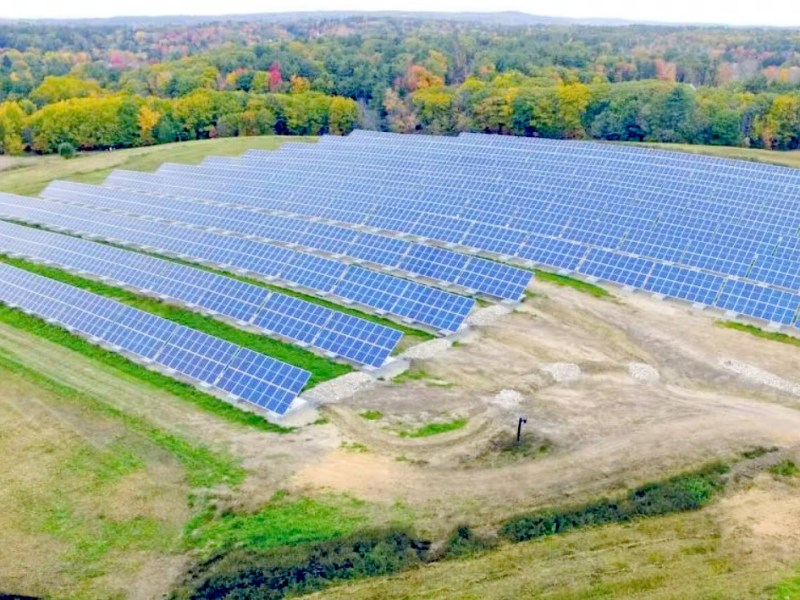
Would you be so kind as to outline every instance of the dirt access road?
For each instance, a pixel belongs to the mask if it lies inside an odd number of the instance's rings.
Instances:
[[[419,508],[448,526],[468,515],[482,521],[548,503],[593,496],[619,489],[715,458],[724,458],[756,446],[790,447],[800,442],[800,398],[790,390],[797,381],[800,348],[760,339],[713,324],[719,316],[639,294],[619,294],[615,300],[600,300],[569,289],[534,283],[535,294],[514,313],[473,334],[464,344],[416,366],[425,377],[400,385],[388,383],[327,408],[333,424],[350,443],[366,446],[366,453],[338,449],[301,470],[290,480],[295,490],[334,489],[376,501],[400,501]],[[487,469],[482,461],[493,438],[512,434],[519,415],[528,416],[527,431],[552,444],[547,455]],[[406,439],[395,432],[439,418],[445,420],[459,416],[471,419],[464,429],[428,438]],[[517,406],[497,406],[492,399],[502,390],[517,390],[524,400]],[[751,367],[761,378],[746,378],[725,366],[731,360]],[[365,410],[382,411],[382,419],[369,422],[358,415]],[[556,381],[578,366],[580,377],[570,381]],[[784,391],[767,384],[767,375],[783,384]]]

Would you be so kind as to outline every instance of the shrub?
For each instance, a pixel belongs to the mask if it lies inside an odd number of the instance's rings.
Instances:
[[[460,525],[452,533],[445,546],[442,554],[442,558],[448,558],[468,556],[493,548],[497,545],[496,539],[478,535],[467,525]]]
[[[298,595],[321,589],[332,581],[384,575],[421,564],[428,559],[430,543],[413,537],[405,530],[391,530],[380,532],[368,532],[323,543],[279,547],[262,553],[254,553],[240,550],[215,557],[195,568],[187,580],[172,596],[173,600],[228,599],[243,600],[247,599],[278,600],[290,595]]]
[[[698,509],[705,505],[724,485],[723,474],[728,470],[724,465],[715,464],[698,471],[677,476],[662,482],[647,484],[630,492],[626,497],[616,500],[604,500],[564,510],[545,510],[507,520],[502,526],[500,532],[504,537],[517,542],[565,532],[582,527],[628,521],[638,518]]]
[[[76,154],[76,148],[72,144],[67,142],[64,142],[58,145],[58,153],[64,160],[73,158]]]

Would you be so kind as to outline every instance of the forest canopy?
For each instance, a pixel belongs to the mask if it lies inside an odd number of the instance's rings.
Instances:
[[[167,25],[7,24],[0,26],[0,152],[53,152],[64,142],[85,150],[127,147],[199,138],[277,133],[289,135],[344,134],[358,127],[413,133],[451,134],[470,131],[562,138],[695,143],[787,150],[800,148],[800,31],[695,27],[541,25],[516,26],[446,20],[361,15],[353,17]]]

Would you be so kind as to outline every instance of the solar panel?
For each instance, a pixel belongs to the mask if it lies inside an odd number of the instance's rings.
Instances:
[[[417,242],[419,248],[401,255],[407,268],[427,277],[439,277],[469,288],[468,278],[457,276],[462,257],[438,253],[441,245],[502,261],[511,260],[584,275],[781,324],[794,324],[793,302],[798,293],[796,273],[800,271],[800,209],[795,202],[800,193],[800,173],[792,169],[662,151],[583,142],[516,138],[471,134],[448,138],[358,132],[346,139],[326,139],[315,145],[292,145],[274,153],[250,152],[235,161],[211,161],[199,166],[165,164],[153,175],[113,172],[106,184],[133,189],[158,186],[160,190],[215,203],[235,204],[308,221],[319,220],[361,232],[367,227]],[[391,302],[381,289],[363,290],[354,278],[351,299],[368,298],[383,306]],[[486,278],[479,272],[483,286],[499,285],[512,274]],[[302,229],[301,235],[316,236],[318,245],[336,246],[321,239],[325,232]]]
[[[255,212],[251,209],[198,203],[196,198],[176,196],[165,198],[141,192],[125,191],[65,181],[54,181],[41,194],[43,198],[105,209],[135,216],[152,216],[169,222],[250,236],[263,241],[291,244],[315,251],[323,251],[354,260],[364,260],[413,275],[423,275],[443,284],[457,284],[464,274],[469,275],[472,290],[504,299],[519,300],[532,275],[527,272],[496,264],[477,257],[467,257],[446,249],[439,249],[435,259],[428,259],[425,270],[417,270],[417,263],[406,259],[408,255],[426,251],[425,247],[413,243],[365,232],[358,232],[337,226],[318,223],[313,224],[298,218]],[[494,279],[513,272],[512,280],[522,282],[500,288],[484,277],[485,273],[494,274]],[[456,271],[447,266],[460,260],[460,268]]]
[[[191,307],[216,316],[222,316],[257,327],[263,331],[349,360],[358,364],[376,367],[384,363],[402,336],[401,332],[357,317],[349,317],[351,328],[349,343],[336,342],[335,347],[319,336],[322,330],[340,312],[251,284],[191,267],[97,243],[0,221],[0,253],[22,256],[34,261],[51,263],[68,270],[147,292],[167,300],[177,300]],[[381,343],[372,342],[377,337]],[[312,313],[315,319],[307,318]]]
[[[366,270],[354,265],[348,266],[338,262],[255,241],[208,232],[192,230],[45,200],[35,200],[0,193],[0,217],[12,219],[91,236],[129,246],[155,251],[188,260],[216,266],[308,288],[319,293],[328,293],[345,301],[358,302],[367,308],[443,331],[456,331],[474,305],[475,300],[439,290],[414,282],[371,271],[373,277],[366,279],[364,286],[377,285],[374,294],[354,290],[349,280]],[[385,287],[392,287],[398,296],[391,305],[370,303]],[[427,298],[427,304],[417,301],[419,297]]]
[[[16,307],[81,333],[94,342],[127,353],[170,372],[177,373],[206,388],[226,393],[231,397],[256,405],[279,415],[284,414],[310,377],[308,372],[208,335],[83,290],[4,264],[0,264],[0,302]]]

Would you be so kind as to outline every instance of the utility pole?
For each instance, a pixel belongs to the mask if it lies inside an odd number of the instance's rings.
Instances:
[[[517,444],[519,444],[521,440],[522,425],[527,423],[527,418],[523,417],[519,417],[518,424],[516,440]]]

